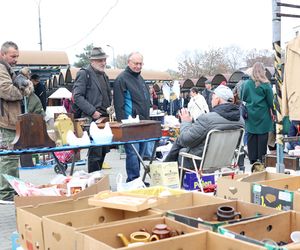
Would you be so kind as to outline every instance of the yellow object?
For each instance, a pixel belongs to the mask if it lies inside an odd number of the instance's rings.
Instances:
[[[187,191],[179,189],[175,189],[169,188],[162,186],[154,186],[147,188],[134,190],[126,191],[122,192],[124,193],[139,194],[149,196],[160,196],[166,193],[167,192],[171,194],[172,195],[180,195],[187,192]]]
[[[108,163],[104,162],[102,166],[102,169],[111,169],[111,167]]]
[[[158,241],[159,239],[160,238],[156,235],[152,235],[152,237],[148,232],[139,231],[131,233],[130,238],[130,243],[129,241],[124,234],[120,233],[117,234],[117,235],[122,241],[125,247],[126,246],[132,246],[137,245],[133,243],[142,243],[154,241]]]
[[[56,144],[59,145],[66,145],[67,143],[67,133],[70,129],[73,133],[74,131],[74,126],[72,120],[65,114],[60,114],[56,119],[54,125],[54,127],[56,135],[57,141],[56,139]]]

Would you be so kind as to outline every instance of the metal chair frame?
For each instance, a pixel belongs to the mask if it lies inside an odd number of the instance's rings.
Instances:
[[[203,186],[201,181],[201,177],[205,175],[219,175],[233,173],[236,169],[237,163],[240,155],[243,142],[243,138],[245,132],[243,128],[238,129],[226,130],[212,130],[207,134],[203,151],[202,156],[199,156],[184,152],[180,152],[180,156],[182,157],[180,167],[180,183],[182,183],[183,174],[183,170],[190,172],[194,172],[196,174],[200,189],[203,193]],[[194,169],[189,169],[184,167],[184,158],[188,158],[192,160]],[[222,171],[223,168],[229,168],[229,171]],[[200,164],[198,168],[196,161],[200,161]]]

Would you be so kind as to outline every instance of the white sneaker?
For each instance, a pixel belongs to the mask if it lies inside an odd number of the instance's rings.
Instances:
[[[14,205],[14,201],[12,201],[0,200],[0,205]]]

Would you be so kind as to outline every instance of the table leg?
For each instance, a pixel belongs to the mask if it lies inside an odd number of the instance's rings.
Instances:
[[[74,153],[72,157],[72,161],[70,173],[70,176],[74,175],[73,174],[74,169],[75,165],[75,161],[76,155],[78,151],[79,150],[74,149]]]
[[[160,140],[156,140],[154,145],[152,153],[149,164],[148,165],[146,164],[145,163],[139,153],[136,149],[132,143],[131,145],[137,156],[143,166],[144,170],[144,173],[142,179],[144,182],[147,174],[148,174],[151,179],[150,170],[150,165],[153,161],[155,157],[156,153],[156,149],[158,145],[159,141]]]
[[[52,154],[56,163],[57,163],[57,165],[63,175],[66,176],[65,168],[64,167],[54,153],[53,151]]]

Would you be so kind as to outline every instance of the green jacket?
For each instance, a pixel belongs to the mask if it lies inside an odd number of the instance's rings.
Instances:
[[[27,97],[27,108],[28,113],[34,113],[39,114],[45,116],[45,113],[41,102],[38,96],[33,93]]]
[[[263,134],[267,133],[272,130],[272,124],[273,124],[271,115],[270,110],[273,105],[273,92],[270,83],[263,83],[258,87],[256,87],[254,82],[251,78],[243,84],[241,97],[244,102],[246,102],[246,106],[248,113],[248,118],[245,122],[246,127],[246,131],[253,134]]]

